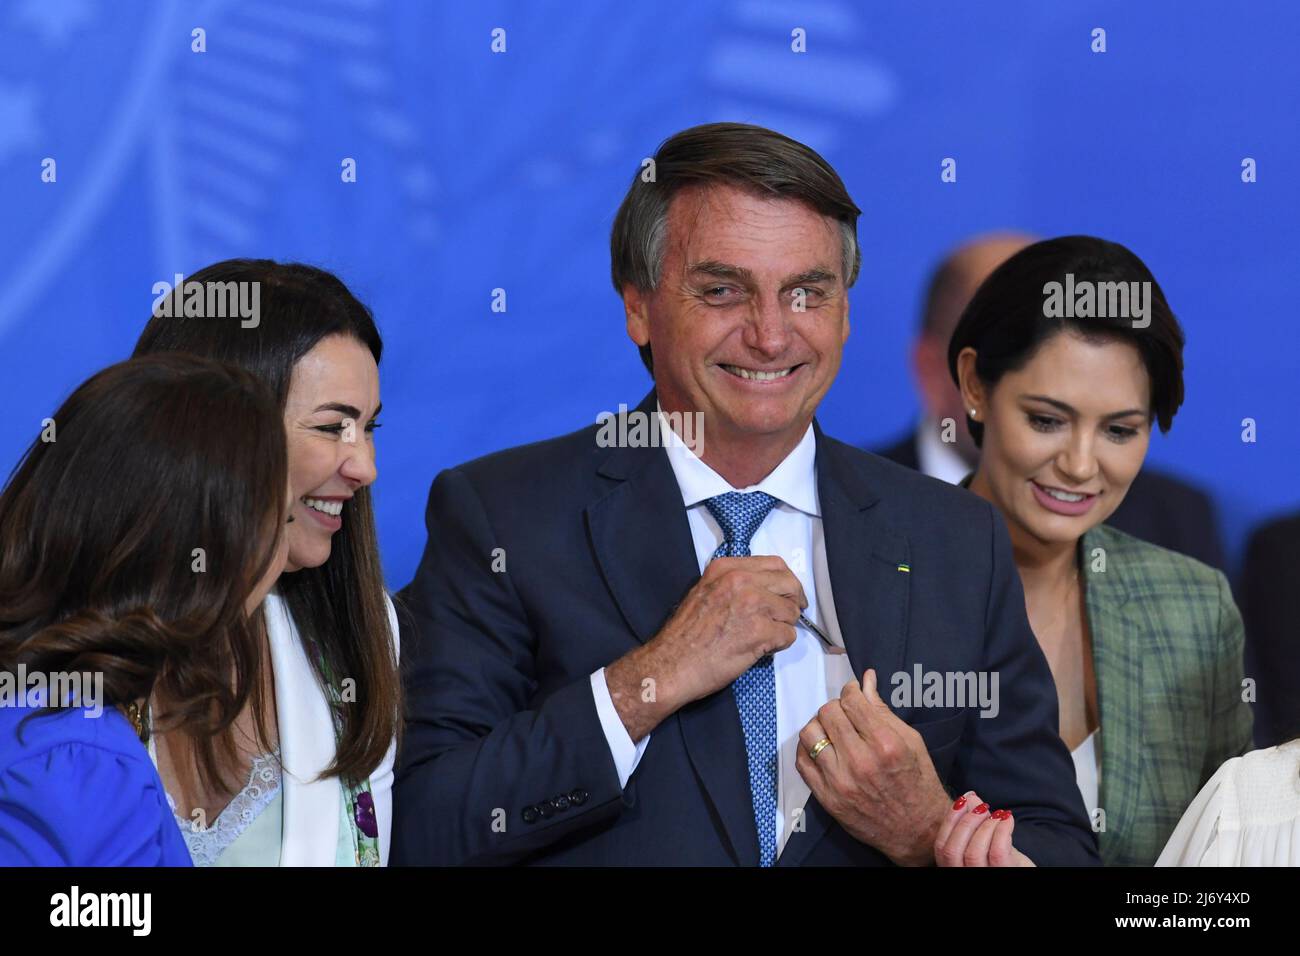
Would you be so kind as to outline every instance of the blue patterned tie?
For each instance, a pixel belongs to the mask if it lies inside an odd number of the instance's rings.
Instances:
[[[776,825],[778,758],[775,680],[773,659],[769,654],[737,678],[732,685],[745,738],[751,795],[759,842],[761,867],[773,866],[776,854]],[[730,492],[706,500],[706,506],[724,532],[725,540],[714,553],[714,557],[749,557],[751,537],[777,503],[776,498],[761,492]]]

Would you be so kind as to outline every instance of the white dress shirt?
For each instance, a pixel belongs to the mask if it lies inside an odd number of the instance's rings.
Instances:
[[[959,484],[967,474],[974,470],[957,452],[955,444],[942,442],[941,437],[940,426],[935,420],[926,418],[920,425],[915,436],[918,464],[918,468],[923,474],[940,479],[954,485]],[[962,423],[957,423],[956,427],[965,427]]]
[[[682,493],[701,574],[726,536],[706,506],[707,499],[730,492],[762,491],[779,501],[752,536],[750,547],[752,556],[782,556],[800,582],[809,603],[804,614],[825,631],[827,627],[819,609],[813,562],[825,562],[815,467],[816,441],[811,424],[798,445],[769,475],[753,487],[735,489],[680,441],[666,440],[663,445]],[[829,698],[824,661],[828,658],[818,637],[798,626],[795,643],[774,655],[778,745],[778,793],[776,826],[778,853],[784,846],[796,811],[801,812],[810,792],[794,770],[799,732]],[[625,788],[650,739],[649,734],[634,745],[612,701],[602,668],[591,675],[591,685],[601,723],[622,784]],[[661,419],[663,435],[675,437],[666,420]]]

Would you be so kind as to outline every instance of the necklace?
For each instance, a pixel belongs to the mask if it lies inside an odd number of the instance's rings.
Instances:
[[[129,721],[141,742],[147,742],[150,736],[146,714],[135,700],[123,705],[119,705],[119,708]]]

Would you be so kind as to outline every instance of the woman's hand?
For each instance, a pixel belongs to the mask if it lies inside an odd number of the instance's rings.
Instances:
[[[953,804],[942,825],[935,843],[935,861],[940,866],[954,867],[1021,866],[1036,866],[1031,860],[1013,846],[1014,817],[1006,810],[990,810],[974,791],[968,791]]]

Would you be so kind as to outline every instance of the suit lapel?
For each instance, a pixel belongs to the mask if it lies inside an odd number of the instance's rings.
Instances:
[[[619,448],[606,462],[600,473],[622,479],[608,494],[589,505],[586,512],[589,533],[601,573],[628,625],[641,643],[655,635],[700,576],[690,529],[680,492],[663,448]]]
[[[618,482],[609,493],[593,502],[586,510],[587,524],[597,562],[617,606],[639,641],[644,643],[658,633],[700,575],[689,524],[679,487],[663,448],[615,448],[600,466],[599,474]],[[749,787],[746,748],[732,689],[726,688],[683,708],[675,714],[692,765],[730,844],[729,851],[739,865],[758,865],[759,851]],[[653,416],[657,405],[653,391],[636,411]],[[654,733],[670,733],[672,728],[666,723]]]
[[[826,437],[815,423],[817,442],[817,480],[834,612],[854,674],[859,680],[867,668],[875,669],[879,686],[887,689],[890,675],[902,669],[907,634],[909,573],[898,569],[909,562],[907,539],[885,523],[883,510],[873,507],[879,501],[857,469],[844,459],[842,447]],[[809,799],[803,815],[803,831],[792,833],[777,863],[790,867],[801,864],[834,821],[814,797]]]
[[[874,495],[865,503],[861,488],[856,495],[833,479],[819,478],[828,567],[837,619],[854,672],[858,679],[868,669],[875,669],[879,685],[888,688],[888,676],[902,669],[908,622],[909,571],[899,570],[910,562],[907,539],[883,522],[883,512],[872,507],[875,503]]]
[[[1124,556],[1108,541],[1103,528],[1095,528],[1082,538],[1080,560],[1086,573],[1087,589],[1085,597],[1097,687],[1102,755],[1098,806],[1105,812],[1105,831],[1098,835],[1103,864],[1114,863],[1116,848],[1126,843],[1135,823],[1140,778],[1143,731],[1143,659],[1135,636],[1141,629],[1132,619],[1128,606],[1129,594],[1124,579]],[[1093,552],[1100,548],[1105,561],[1103,572]]]

